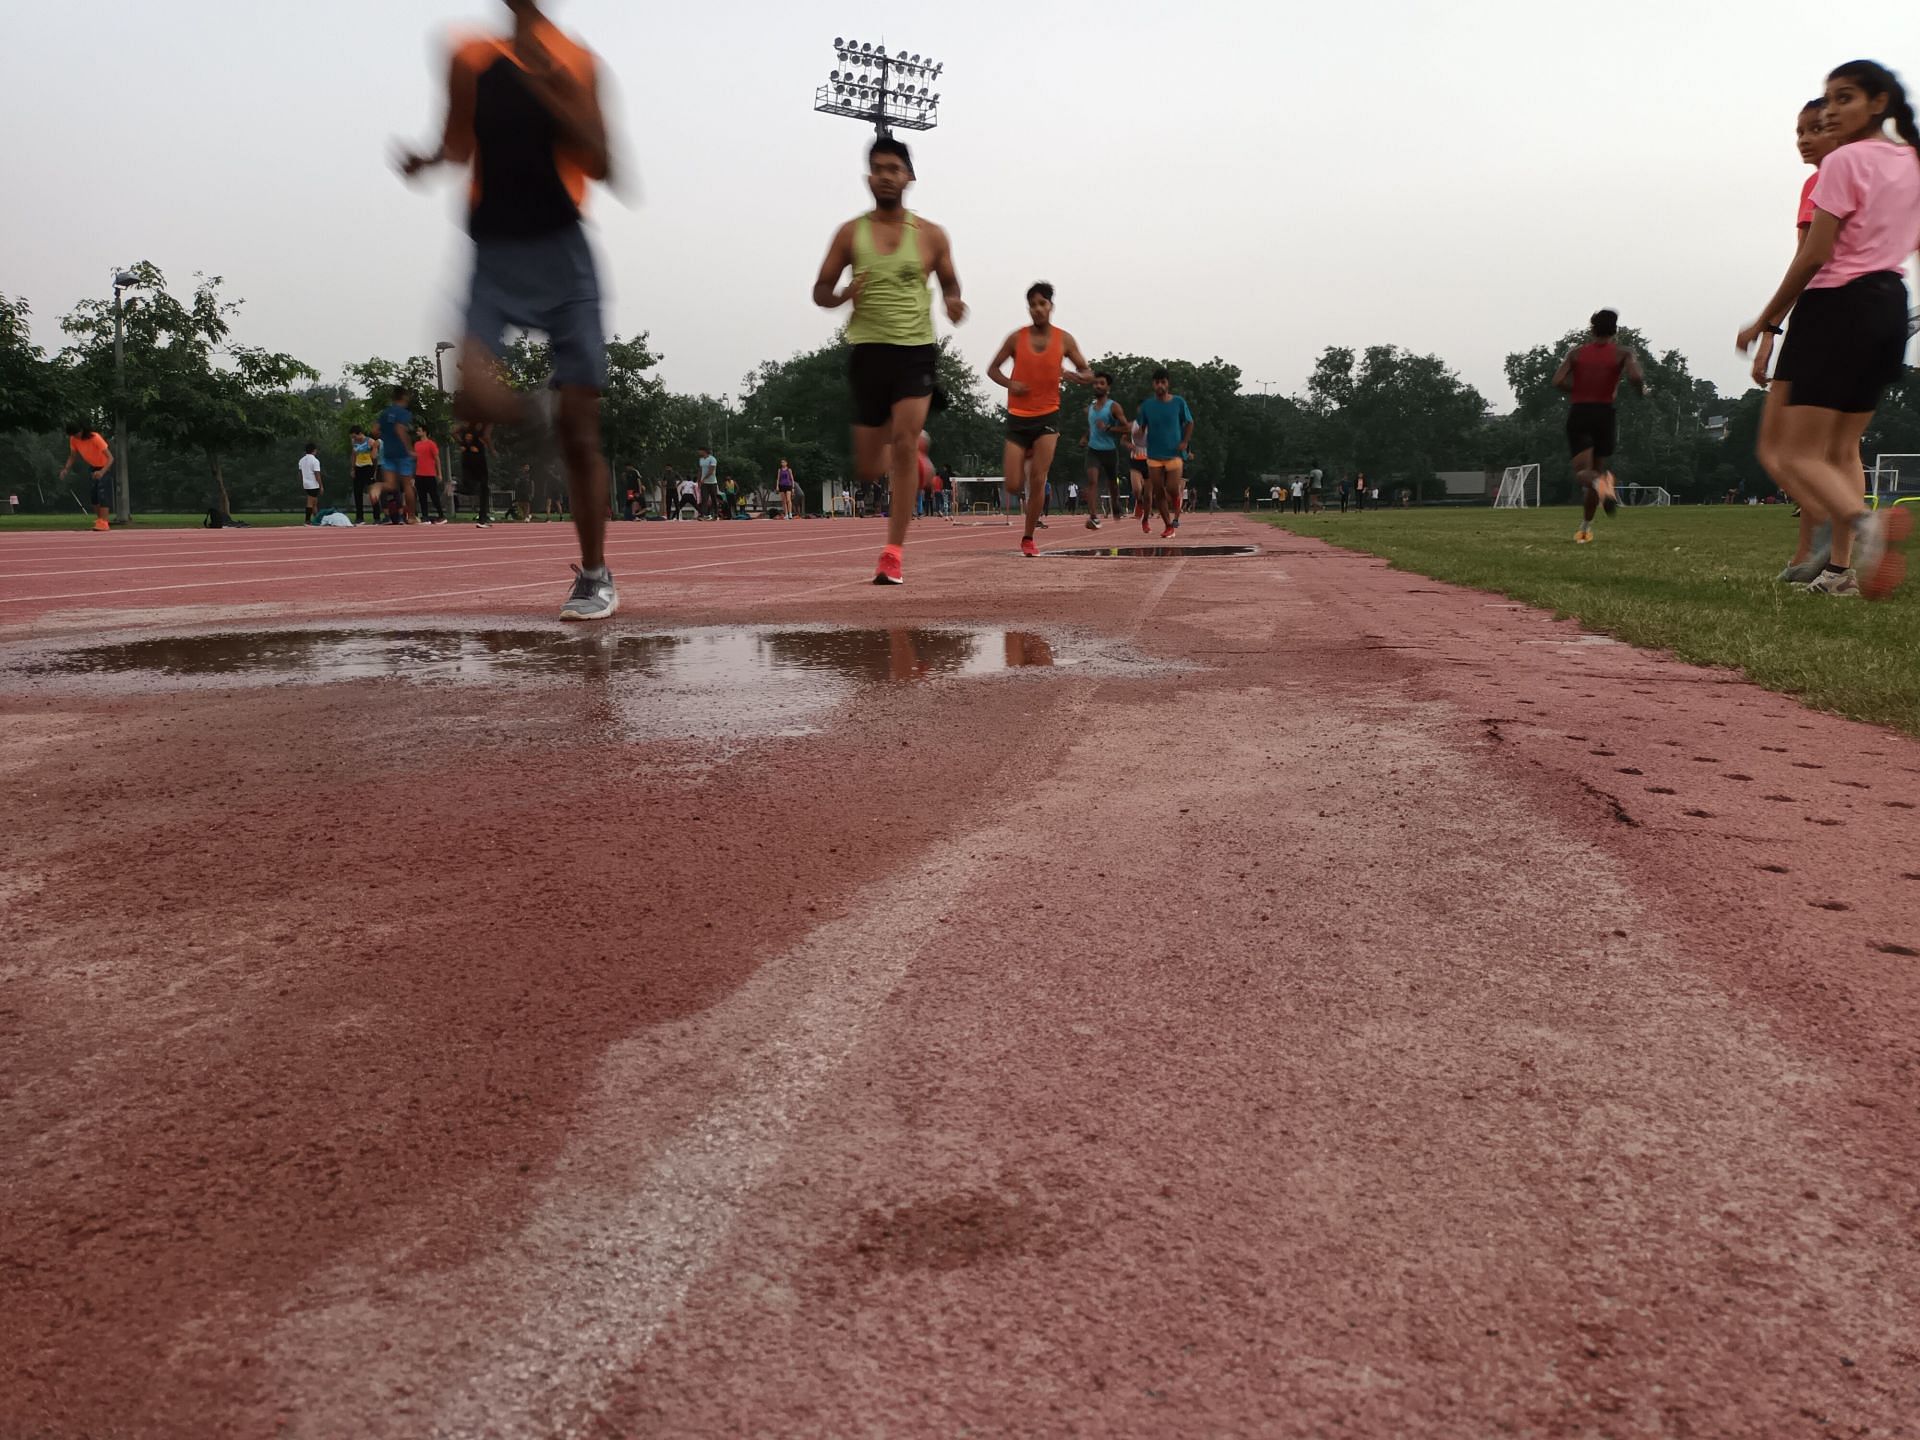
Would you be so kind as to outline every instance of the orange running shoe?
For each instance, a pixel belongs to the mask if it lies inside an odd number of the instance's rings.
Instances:
[[[1854,566],[1861,594],[1871,601],[1885,599],[1898,588],[1905,576],[1906,560],[1903,549],[1913,530],[1913,515],[1908,507],[1896,504],[1885,510],[1868,513],[1863,534],[1856,534]]]
[[[904,585],[901,552],[895,546],[884,549],[879,559],[873,583],[877,585]]]
[[[110,530],[110,525],[107,520],[96,518],[91,528],[95,532],[106,532]]]
[[[1023,556],[1036,558],[1039,554],[1034,537],[1028,536],[1023,538],[1020,544],[1020,551]]]

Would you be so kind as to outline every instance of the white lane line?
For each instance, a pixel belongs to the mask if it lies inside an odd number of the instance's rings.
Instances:
[[[264,1341],[274,1394],[286,1397],[313,1434],[386,1433],[400,1396],[414,1432],[447,1440],[508,1435],[575,1436],[584,1433],[729,1241],[739,1216],[778,1165],[845,1063],[859,1050],[918,957],[938,936],[990,856],[1010,843],[1001,830],[982,830],[940,846],[912,870],[853,896],[846,917],[829,921],[765,964],[724,1003],[697,1017],[648,1029],[607,1049],[594,1085],[567,1126],[568,1140],[519,1230],[489,1254],[453,1272],[398,1262],[408,1238],[368,1245],[304,1285]],[[649,1140],[644,1116],[690,1115],[679,1130]]]

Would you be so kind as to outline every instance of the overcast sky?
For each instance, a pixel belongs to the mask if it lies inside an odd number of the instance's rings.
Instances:
[[[1298,390],[1323,346],[1392,343],[1439,353],[1502,407],[1504,354],[1558,336],[1603,303],[1727,390],[1745,383],[1731,338],[1769,296],[1789,255],[1802,169],[1792,147],[1794,113],[1835,63],[1866,55],[1920,80],[1920,26],[1913,0],[1613,0],[1589,6],[1526,0],[1343,0],[1339,3],[837,0],[557,0],[554,18],[594,47],[616,79],[640,193],[592,207],[612,330],[651,333],[671,387],[731,394],[757,362],[821,343],[836,319],[809,304],[809,286],[834,225],[865,205],[862,126],[810,112],[840,34],[942,59],[940,128],[913,141],[920,178],[909,203],[948,228],[973,314],[959,341],[979,364],[1024,317],[1023,289],[1040,277],[1059,286],[1057,318],[1086,348],[1235,361],[1252,389]],[[43,343],[58,344],[57,318],[83,295],[105,293],[112,266],[151,259],[184,291],[196,269],[221,275],[246,303],[237,338],[298,354],[332,377],[346,360],[424,352],[454,331],[467,254],[452,180],[409,190],[388,166],[392,140],[436,136],[448,25],[504,17],[504,6],[431,0],[174,0],[161,4],[2,0],[12,76],[0,92],[0,291],[29,299]]]

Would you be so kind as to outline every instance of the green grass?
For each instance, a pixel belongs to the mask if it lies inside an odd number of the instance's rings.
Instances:
[[[93,522],[92,513],[83,514],[76,510],[71,513],[0,515],[0,532],[89,530]],[[136,513],[132,518],[132,529],[200,528],[206,512],[190,513]],[[235,517],[256,528],[303,524],[304,511],[257,513],[243,512]]]
[[[1490,508],[1257,517],[1296,533],[1385,557],[1394,567],[1513,597],[1636,645],[1663,650],[1692,663],[1732,667],[1757,683],[1821,708],[1920,735],[1920,576],[1885,603],[1822,599],[1773,582],[1791,553],[1796,523],[1785,506],[1630,508],[1596,522],[1596,544],[1575,546],[1578,512],[1570,508],[1495,511]]]

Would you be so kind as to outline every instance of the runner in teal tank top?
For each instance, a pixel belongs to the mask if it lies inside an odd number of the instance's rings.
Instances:
[[[862,487],[889,476],[888,542],[877,565],[875,584],[903,584],[901,552],[919,488],[919,440],[935,395],[938,355],[928,277],[938,277],[948,320],[961,324],[967,313],[946,232],[904,208],[904,195],[915,177],[907,145],[891,136],[881,136],[870,148],[868,183],[875,209],[839,227],[812,290],[815,304],[830,310],[852,301],[853,312],[847,328],[856,476]],[[841,278],[851,270],[851,282],[841,291]]]
[[[1110,499],[1109,514],[1117,519],[1120,513],[1119,486],[1119,441],[1130,435],[1129,421],[1121,405],[1111,398],[1112,376],[1103,370],[1094,375],[1094,402],[1088,407],[1087,528],[1100,529],[1099,501],[1103,485]]]

